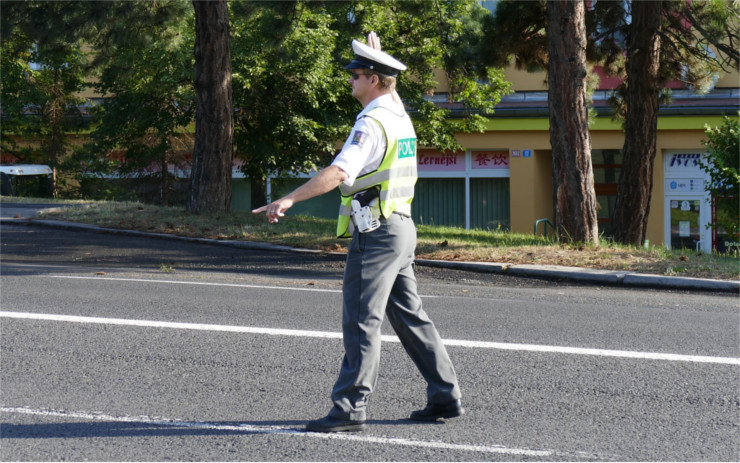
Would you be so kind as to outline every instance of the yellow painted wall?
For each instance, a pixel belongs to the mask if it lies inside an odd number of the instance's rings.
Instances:
[[[547,75],[545,71],[537,72],[528,72],[524,70],[517,70],[514,66],[510,66],[504,69],[504,75],[506,79],[512,83],[512,90],[517,91],[547,91],[546,79]]]
[[[519,70],[512,66],[507,66],[504,70],[505,79],[511,82],[513,91],[547,91],[547,86],[546,81],[547,75],[545,71],[533,72],[528,72],[525,70]],[[715,85],[718,88],[736,88],[740,87],[740,74],[737,69],[721,73],[721,75]],[[442,70],[435,70],[435,79],[439,84],[436,90],[438,92],[445,92],[449,91],[448,79]]]
[[[548,122],[544,120],[544,130],[506,130],[510,127],[522,126],[543,127],[543,120],[515,120],[497,120],[499,124],[494,123],[499,130],[489,131],[482,134],[459,134],[456,139],[467,149],[492,149],[521,150],[528,149],[533,151],[532,158],[510,157],[510,190],[511,230],[515,232],[532,233],[535,221],[541,218],[553,219],[552,162],[549,137]]]
[[[722,74],[715,85],[718,88],[736,88],[740,87],[740,73],[738,73],[738,70],[732,70],[730,73]]]
[[[435,90],[437,92],[449,92],[449,82],[445,73],[442,69],[434,69],[434,76],[435,80],[438,84]]]
[[[511,173],[510,188],[511,223],[512,231],[526,233],[533,233],[536,220],[546,218],[554,223],[553,204],[552,156],[550,150],[538,149],[533,151],[531,158],[515,157],[510,158]],[[540,232],[545,230],[540,226]]]
[[[532,233],[536,219],[545,218],[553,219],[552,162],[548,118],[496,119],[489,120],[486,133],[460,134],[456,138],[465,149],[496,149],[519,150],[530,149],[534,152],[532,158],[510,157],[510,187],[511,229],[515,232]],[[659,132],[656,144],[656,157],[654,162],[653,187],[647,233],[647,237],[653,245],[664,243],[664,164],[663,151],[680,149],[703,150],[704,124],[722,125],[722,116],[672,116],[659,118]],[[600,118],[593,124],[591,132],[592,149],[623,149],[624,137],[620,124],[608,118]]]
[[[517,70],[512,65],[504,69],[505,78],[511,82],[513,91],[547,91],[547,86],[546,81],[547,75],[545,71],[535,72],[528,72],[524,70]],[[721,73],[719,78],[715,85],[716,88],[736,88],[740,87],[740,72],[737,70],[729,70],[731,71]]]

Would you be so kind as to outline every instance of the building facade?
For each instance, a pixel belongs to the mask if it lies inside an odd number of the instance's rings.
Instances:
[[[464,151],[445,153],[421,147],[418,153],[419,178],[412,213],[417,223],[530,233],[546,233],[548,220],[554,223],[552,165],[545,75],[509,69],[506,74],[516,92],[501,100],[483,133],[461,133],[456,136]],[[711,91],[704,95],[696,94],[678,84],[673,84],[673,103],[660,108],[652,193],[646,241],[653,245],[690,248],[707,252],[725,248],[721,238],[708,227],[712,220],[712,203],[703,186],[707,179],[697,162],[704,153],[705,126],[722,126],[722,116],[738,117],[740,107],[740,75],[733,73],[720,77]],[[604,77],[602,87],[595,92],[593,102],[597,115],[590,128],[592,155],[600,234],[611,236],[611,217],[617,192],[624,135],[621,124],[613,120],[607,101],[618,82]],[[333,217],[339,197],[332,193],[315,199],[297,208],[295,212],[327,217]],[[234,207],[239,210],[249,208],[248,187],[235,178]],[[300,183],[300,179],[273,179],[271,193],[275,198]],[[440,75],[441,86],[435,97],[441,102],[446,101],[444,81]]]

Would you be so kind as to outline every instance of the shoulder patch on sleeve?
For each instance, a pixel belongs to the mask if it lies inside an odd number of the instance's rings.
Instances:
[[[368,136],[365,132],[359,131],[355,131],[352,138],[351,143],[352,145],[356,145],[360,146],[364,143]]]

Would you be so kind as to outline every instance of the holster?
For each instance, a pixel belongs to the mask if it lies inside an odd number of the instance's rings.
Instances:
[[[380,225],[380,220],[381,216],[379,196],[380,190],[380,186],[374,186],[353,195],[351,203],[352,211],[350,215],[356,229],[361,233],[367,233],[377,229]]]

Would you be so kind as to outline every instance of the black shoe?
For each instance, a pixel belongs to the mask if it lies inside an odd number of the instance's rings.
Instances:
[[[418,421],[436,421],[443,418],[450,418],[462,416],[465,412],[459,400],[454,401],[446,404],[428,404],[424,409],[415,411],[411,413],[410,419]]]
[[[327,416],[317,420],[309,421],[306,426],[306,430],[316,432],[323,432],[327,433],[338,432],[357,432],[364,431],[366,427],[365,425],[365,421],[353,420],[343,420],[335,418],[331,416]]]

